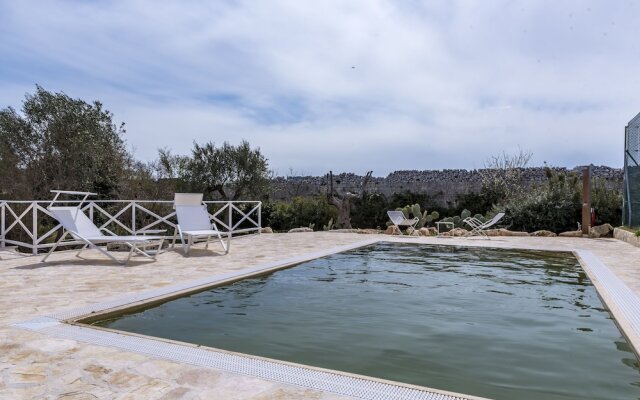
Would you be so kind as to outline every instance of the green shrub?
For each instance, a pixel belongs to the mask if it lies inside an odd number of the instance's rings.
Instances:
[[[420,193],[415,193],[409,191],[401,193],[394,193],[388,201],[388,210],[394,210],[398,208],[403,207],[408,204],[418,204],[422,207],[428,209],[432,209],[433,199],[428,194]]]
[[[447,217],[441,220],[444,222],[452,222],[455,228],[463,228],[468,230],[471,227],[463,222],[465,219],[471,217],[471,212],[467,209],[463,209],[460,213],[460,215],[455,215],[452,217]],[[481,214],[477,214],[473,217],[483,222],[486,220]]]
[[[605,223],[609,223],[615,226],[621,223],[622,217],[622,194],[619,190],[608,188],[605,182],[595,178],[592,183],[592,206],[595,211],[596,219],[595,224],[600,225]]]
[[[353,227],[358,228],[371,228],[384,227],[388,219],[386,212],[395,208],[390,208],[389,203],[384,195],[375,193],[371,194],[367,193],[362,197],[354,199],[353,198],[351,214],[351,222]]]
[[[548,181],[544,184],[532,189],[503,205],[496,207],[494,211],[502,210],[506,212],[505,221],[510,225],[510,229],[524,231],[548,230],[558,232],[576,229],[581,217],[581,189],[577,175],[573,173],[563,174],[552,173],[549,169]]]
[[[286,231],[293,228],[302,227],[321,227],[328,226],[331,219],[335,220],[336,214],[335,209],[328,205],[324,196],[318,196],[316,197],[294,197],[291,202],[271,202],[263,204],[263,225],[272,227],[275,231]]]
[[[576,173],[557,173],[548,168],[546,182],[527,190],[511,191],[517,194],[508,199],[504,199],[497,205],[491,206],[497,198],[488,191],[482,191],[478,194],[464,195],[455,207],[445,208],[435,205],[432,198],[427,195],[408,192],[394,195],[389,198],[377,193],[370,193],[352,200],[351,218],[352,226],[356,228],[384,228],[389,221],[387,211],[401,208],[409,218],[420,212],[420,218],[427,225],[439,220],[441,216],[452,216],[443,220],[454,222],[455,226],[467,228],[462,221],[471,215],[482,221],[486,221],[485,216],[490,216],[500,211],[506,211],[506,216],[502,224],[514,230],[532,231],[544,229],[556,232],[576,229],[581,217],[581,181]],[[315,197],[296,197],[290,202],[265,202],[262,209],[264,226],[269,226],[278,231],[285,231],[292,228],[312,225],[319,230],[332,228],[331,219],[335,222],[336,210],[328,205],[323,195]],[[592,189],[592,203],[596,213],[596,224],[610,223],[617,226],[621,219],[622,197],[620,191],[614,188],[608,188],[605,182],[594,179]],[[434,210],[427,215],[423,210]],[[469,206],[461,208],[461,203]]]
[[[501,205],[495,207],[494,211],[506,211],[505,220],[513,230],[534,231],[543,229],[558,232],[577,229],[577,224],[581,221],[582,203],[582,186],[579,177],[576,173],[557,173],[548,168],[547,173],[547,182]],[[621,219],[622,197],[620,191],[614,188],[608,188],[603,181],[594,179],[592,185],[592,202],[596,215],[596,225],[607,223],[617,225]]]
[[[456,199],[456,206],[447,211],[447,215],[459,215],[465,210],[469,210],[473,215],[484,214],[491,210],[494,204],[500,203],[500,198],[494,193],[483,187],[478,194],[474,192],[458,195]]]

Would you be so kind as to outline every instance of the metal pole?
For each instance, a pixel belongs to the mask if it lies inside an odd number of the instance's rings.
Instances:
[[[630,185],[628,171],[629,166],[628,163],[628,157],[630,154],[628,145],[629,141],[629,127],[628,124],[625,128],[625,138],[624,169],[623,210],[622,217],[623,219],[622,224],[631,227],[632,215],[630,192]]]
[[[260,202],[259,201],[258,210],[258,232],[259,234],[262,233],[261,213],[261,207],[262,203]]]

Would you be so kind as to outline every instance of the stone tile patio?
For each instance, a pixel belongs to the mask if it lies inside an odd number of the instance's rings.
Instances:
[[[124,295],[245,269],[261,264],[371,239],[372,235],[317,232],[290,234],[265,234],[233,240],[230,254],[221,256],[214,244],[209,251],[197,247],[187,259],[175,251],[163,253],[155,263],[136,257],[128,267],[113,264],[92,250],[83,253],[84,260],[76,258],[73,252],[55,253],[47,264],[40,263],[39,258],[14,256],[8,253],[0,254],[0,399],[93,399],[97,398],[132,399],[340,399],[344,397],[241,375],[162,360],[135,353],[68,340],[56,339],[41,334],[11,327],[14,323],[64,310],[102,302]],[[497,237],[490,241],[455,238],[402,238],[378,236],[387,240],[405,240],[410,242],[554,250],[590,250],[636,293],[640,295],[640,249],[614,239],[549,238],[527,237]]]

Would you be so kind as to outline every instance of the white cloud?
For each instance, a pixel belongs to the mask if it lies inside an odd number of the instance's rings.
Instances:
[[[88,100],[99,99],[128,126],[127,139],[141,159],[154,159],[158,147],[169,147],[177,153],[188,153],[193,140],[237,143],[242,137],[262,148],[274,169],[283,173],[290,169],[321,174],[328,170],[362,172],[372,168],[378,176],[396,169],[478,168],[489,155],[521,148],[533,150],[536,162],[570,166],[587,163],[621,165],[622,134],[625,123],[640,110],[639,91],[640,31],[635,21],[640,5],[634,2],[478,1],[397,2],[380,0],[301,2],[283,0],[266,2],[233,1],[225,2],[6,2],[0,5],[0,50],[5,58],[0,67],[0,105],[19,105],[23,93],[33,91],[34,83]]]

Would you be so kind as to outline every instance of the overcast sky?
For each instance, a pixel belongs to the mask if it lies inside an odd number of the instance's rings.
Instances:
[[[238,144],[243,138],[260,147],[277,173],[325,174],[328,170],[362,173],[371,169],[378,177],[398,169],[481,168],[488,156],[521,148],[534,152],[533,163],[572,167],[587,163],[622,166],[624,126],[640,109],[640,1],[409,1],[358,0],[344,1],[96,1],[0,1],[0,107],[19,107],[26,93],[34,93],[35,84],[89,101],[99,100],[127,126],[126,140],[140,160],[154,160],[158,148],[166,147],[178,154],[188,154],[194,141]]]

